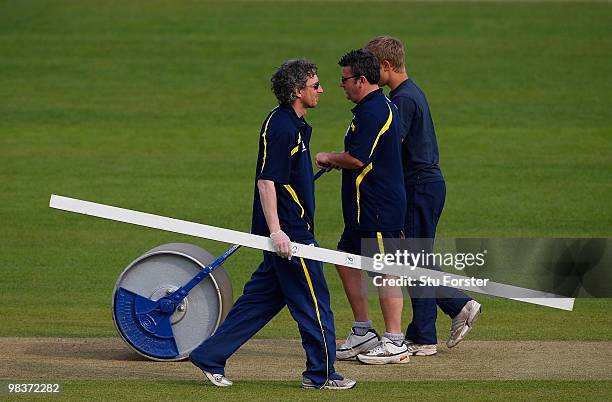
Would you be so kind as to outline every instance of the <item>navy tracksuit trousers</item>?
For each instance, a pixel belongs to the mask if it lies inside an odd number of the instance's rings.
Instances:
[[[214,334],[191,352],[190,357],[193,363],[200,368],[209,372],[224,375],[226,360],[242,345],[252,337],[276,315],[286,305],[297,324],[306,354],[306,370],[302,373],[320,387],[329,379],[342,379],[334,370],[335,352],[336,344],[333,315],[330,305],[330,296],[323,272],[323,263],[294,257],[290,260],[283,259],[271,252],[264,252],[264,260],[246,284],[243,293],[233,306],[225,320]]]
[[[419,344],[437,344],[436,330],[437,306],[447,315],[454,318],[471,298],[461,291],[457,289],[446,287],[408,287],[408,291],[411,298],[413,313],[413,320],[408,326],[405,335],[407,339]],[[429,244],[429,249],[425,248],[425,252],[433,252],[433,240],[435,236],[436,228],[443,209],[446,193],[445,181],[407,185],[407,206],[405,226],[404,230],[406,238],[419,239],[431,239],[418,244]],[[436,266],[427,266],[423,268],[441,270]]]

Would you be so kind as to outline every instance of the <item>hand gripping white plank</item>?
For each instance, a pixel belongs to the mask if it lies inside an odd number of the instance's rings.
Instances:
[[[146,213],[57,195],[51,195],[49,207],[61,210],[168,231],[268,251],[274,251],[272,242],[269,238],[233,230]],[[292,251],[294,256],[384,274],[417,278],[421,276],[425,276],[442,281],[444,277],[451,279],[461,279],[466,277],[417,267],[411,267],[408,273],[406,266],[386,266],[381,270],[373,269],[373,259],[363,256],[296,243],[292,243]],[[488,281],[487,286],[479,287],[458,285],[456,288],[490,295],[569,311],[573,309],[574,299],[560,296],[554,294]]]

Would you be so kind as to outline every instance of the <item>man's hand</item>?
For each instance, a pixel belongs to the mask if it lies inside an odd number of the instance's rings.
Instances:
[[[325,152],[317,153],[315,159],[315,163],[319,168],[330,169],[347,169],[351,170],[358,169],[364,166],[364,163],[352,156],[346,151],[341,153],[335,152]]]
[[[274,248],[277,254],[283,258],[291,259],[291,242],[289,238],[280,228],[280,224],[277,212],[277,203],[275,185],[273,181],[260,179],[257,181],[257,185],[259,192],[263,211],[270,233],[270,238],[272,239]]]
[[[316,154],[315,159],[316,166],[320,168],[329,170],[334,169],[339,169],[339,166],[332,164],[330,160],[331,153],[323,152],[321,152]]]
[[[329,169],[330,168],[329,159],[326,153],[321,152],[316,154],[315,158],[315,162],[317,167],[325,169]]]
[[[291,247],[291,242],[289,238],[282,230],[278,230],[278,231],[270,234],[270,238],[272,239],[274,248],[275,248],[276,252],[279,256],[284,258],[291,259],[292,254]]]

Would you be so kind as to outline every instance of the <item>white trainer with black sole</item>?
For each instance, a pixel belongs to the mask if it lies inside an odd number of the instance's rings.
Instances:
[[[407,347],[408,353],[411,356],[431,356],[437,354],[437,344],[419,344],[409,341],[405,343]]]
[[[316,386],[308,377],[303,377],[302,384],[302,388],[307,389],[331,389],[340,390],[351,389],[356,386],[356,381],[345,378],[342,379],[330,380],[323,386]]]
[[[451,334],[446,343],[448,348],[452,348],[462,341],[468,334],[481,313],[481,304],[474,300],[470,300],[456,317],[452,319],[451,330]]]
[[[374,329],[368,329],[364,335],[357,335],[355,332],[355,328],[352,328],[351,332],[344,343],[339,346],[336,351],[336,360],[347,360],[355,358],[359,353],[364,353],[373,348],[380,342],[380,338]]]
[[[232,385],[233,383],[231,380],[227,379],[224,375],[211,373],[207,371],[203,370],[202,369],[203,372],[213,385],[220,387],[227,387]]]
[[[377,346],[365,353],[360,354],[357,356],[357,360],[365,364],[377,365],[388,364],[401,364],[409,362],[409,355],[407,346],[403,343],[399,346],[389,339],[383,336],[380,342]]]

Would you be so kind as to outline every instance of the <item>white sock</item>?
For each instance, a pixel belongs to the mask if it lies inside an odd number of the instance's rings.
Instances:
[[[385,331],[384,336],[390,340],[395,344],[398,346],[400,346],[403,344],[405,337],[403,333],[392,333],[386,332]]]
[[[367,321],[363,322],[359,322],[357,321],[353,322],[353,330],[355,334],[361,336],[365,335],[368,331],[368,330],[373,328],[371,319]]]

